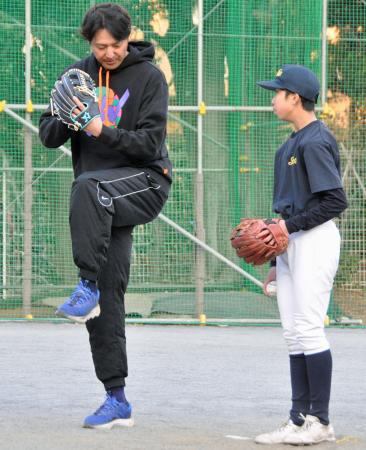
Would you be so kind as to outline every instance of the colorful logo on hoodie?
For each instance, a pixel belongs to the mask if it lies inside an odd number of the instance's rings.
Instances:
[[[122,115],[123,107],[131,94],[127,88],[120,99],[111,88],[107,89],[103,85],[101,95],[100,92],[100,87],[96,88],[96,91],[99,102],[99,106],[101,117],[103,124],[111,128],[116,128],[120,122]]]

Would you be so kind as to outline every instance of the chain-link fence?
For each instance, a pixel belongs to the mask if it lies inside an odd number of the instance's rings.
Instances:
[[[213,254],[201,249],[189,236],[195,236],[258,280],[262,280],[266,269],[245,266],[233,253],[228,238],[232,227],[242,216],[270,216],[271,209],[274,152],[291,131],[289,126],[278,121],[271,112],[269,93],[256,87],[255,80],[272,78],[283,63],[304,64],[316,72],[321,80],[321,100],[318,112],[336,134],[340,145],[343,179],[351,205],[339,222],[343,240],[342,256],[329,315],[334,318],[366,319],[366,218],[365,159],[366,127],[366,61],[366,4],[358,0],[309,0],[305,1],[277,0],[132,0],[122,2],[131,14],[134,26],[131,40],[152,40],[156,46],[156,62],[164,73],[169,85],[170,103],[168,129],[168,147],[174,166],[174,185],[163,214],[172,222],[161,220],[135,229],[132,270],[127,299],[127,315],[138,320],[157,319],[191,319],[203,313],[209,318],[240,321],[277,321],[278,314],[275,300],[263,297],[257,284]],[[54,307],[67,296],[77,281],[77,271],[72,261],[68,221],[68,199],[73,176],[68,151],[44,149],[34,132],[41,112],[47,105],[50,89],[62,69],[89,54],[89,47],[77,34],[83,15],[95,2],[87,0],[0,0],[1,43],[0,92],[1,233],[0,318],[53,317]]]

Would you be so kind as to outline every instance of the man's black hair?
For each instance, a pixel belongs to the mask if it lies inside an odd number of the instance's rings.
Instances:
[[[131,18],[127,11],[122,7],[114,3],[101,3],[95,5],[86,12],[82,23],[80,33],[90,43],[99,29],[106,29],[118,42],[127,38],[131,32]]]

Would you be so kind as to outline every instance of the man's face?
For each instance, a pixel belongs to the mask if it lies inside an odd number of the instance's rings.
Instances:
[[[298,95],[290,93],[286,95],[286,90],[276,90],[276,94],[274,96],[272,100],[273,111],[277,115],[279,119],[286,121],[290,121],[295,107],[297,102]]]
[[[94,55],[100,64],[107,70],[112,70],[117,68],[128,54],[127,49],[128,43],[128,39],[118,41],[105,29],[99,29],[95,34],[91,42],[91,48]]]

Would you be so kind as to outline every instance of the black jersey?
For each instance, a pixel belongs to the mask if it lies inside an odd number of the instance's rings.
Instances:
[[[316,120],[298,131],[292,133],[288,140],[277,150],[275,159],[274,176],[273,210],[286,219],[301,213],[317,206],[320,201],[318,193],[325,191],[342,188],[339,152],[337,143],[333,135],[323,122]]]

